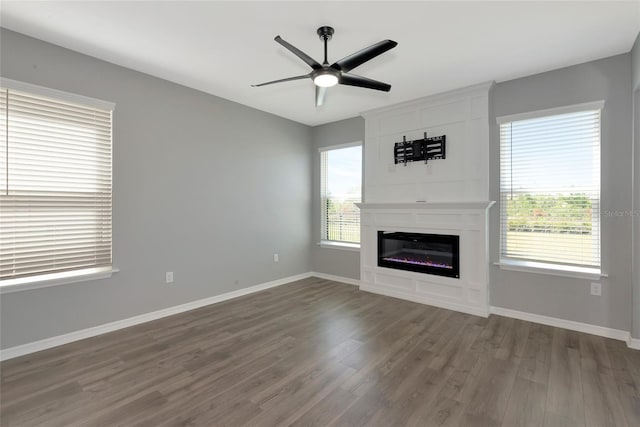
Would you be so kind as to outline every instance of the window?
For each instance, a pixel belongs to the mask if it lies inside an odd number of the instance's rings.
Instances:
[[[0,93],[0,285],[8,285],[110,270],[112,263],[112,104],[8,80],[2,78]]]
[[[341,243],[347,246],[357,246],[360,241],[360,213],[355,203],[361,202],[362,188],[362,147],[360,143],[355,143],[338,146],[321,148],[321,238],[323,242],[330,242]]]
[[[600,124],[602,103],[594,103],[499,119],[500,131],[501,262],[530,263],[535,267],[599,273],[600,267]]]

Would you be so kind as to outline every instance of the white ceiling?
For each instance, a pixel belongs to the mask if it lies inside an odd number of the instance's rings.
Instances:
[[[640,27],[640,2],[363,2],[281,2],[145,1],[73,2],[51,1],[43,2],[2,0],[1,23],[3,27],[108,61],[197,89],[309,125],[316,125],[356,116],[363,111],[489,80],[502,81],[630,51]],[[314,31],[321,25],[331,25],[337,30],[329,46],[329,61],[333,62],[360,49],[387,38],[399,42],[396,48],[355,69],[352,73],[387,82],[393,86],[390,93],[340,85],[329,89],[324,107],[315,109],[313,83],[306,79],[253,89],[250,84],[304,74],[310,71],[308,66],[273,40],[278,35],[322,62],[322,45]]]

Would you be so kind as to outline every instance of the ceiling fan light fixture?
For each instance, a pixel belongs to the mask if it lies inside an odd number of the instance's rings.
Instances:
[[[313,78],[314,84],[320,87],[325,87],[323,88],[335,86],[338,82],[338,77],[331,73],[323,73],[318,75]]]

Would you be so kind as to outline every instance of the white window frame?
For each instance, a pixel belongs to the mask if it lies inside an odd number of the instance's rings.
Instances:
[[[81,269],[63,272],[49,273],[33,276],[9,279],[0,281],[0,294],[24,291],[85,281],[103,279],[111,277],[113,273],[120,272],[113,264],[109,267],[102,267]],[[6,78],[0,76],[0,86],[12,90],[22,91],[35,95],[52,98],[62,101],[80,104],[101,109],[115,111],[115,103],[59,90]],[[113,141],[110,151],[113,157]]]
[[[505,231],[500,219],[499,240],[499,254],[500,260],[494,264],[505,270],[528,272],[581,279],[596,280],[609,276],[603,271],[602,245],[602,236],[600,236],[600,267],[593,268],[568,265],[503,258],[503,249],[502,244]],[[596,101],[528,112],[502,116],[495,118],[498,128],[503,124],[524,120],[540,118],[549,116],[573,113],[584,111],[600,110],[600,147],[602,151],[602,113],[604,109],[605,100]],[[602,206],[597,226],[601,235],[602,232]],[[602,171],[600,171],[600,206],[602,202]],[[502,145],[498,131],[498,146]],[[502,200],[502,191],[500,187],[499,192]],[[499,162],[500,168],[502,168],[501,160]]]
[[[322,223],[323,223],[322,212],[322,189],[320,188],[320,241],[317,245],[323,248],[339,249],[341,250],[354,251],[358,252],[360,249],[360,243],[353,243],[337,241],[325,240],[322,232],[323,228]],[[354,141],[352,142],[321,147],[317,148],[319,153],[320,185],[321,188],[323,178],[322,174],[321,159],[322,153],[334,150],[359,146],[362,147],[362,151],[363,155],[361,173],[361,194],[360,200],[362,201],[364,182],[364,145],[362,141]]]

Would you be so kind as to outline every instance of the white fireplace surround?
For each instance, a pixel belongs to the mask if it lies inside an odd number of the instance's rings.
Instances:
[[[361,286],[363,290],[483,316],[489,316],[489,255],[488,212],[494,202],[489,201],[489,128],[490,94],[494,82],[487,82],[363,113],[365,122],[364,165],[364,203],[359,204],[361,211]],[[377,266],[378,231],[457,235],[460,239],[460,279],[382,267]],[[422,138],[425,132],[430,136],[446,135],[446,159],[431,160],[427,163],[395,164],[393,153],[395,142]]]
[[[482,201],[476,202],[361,203],[357,205],[361,211],[361,272],[360,289],[367,291],[486,317],[490,314],[489,295],[488,210],[495,202]],[[377,240],[378,231],[391,231],[455,235],[460,236],[460,279],[387,268],[378,266]]]

